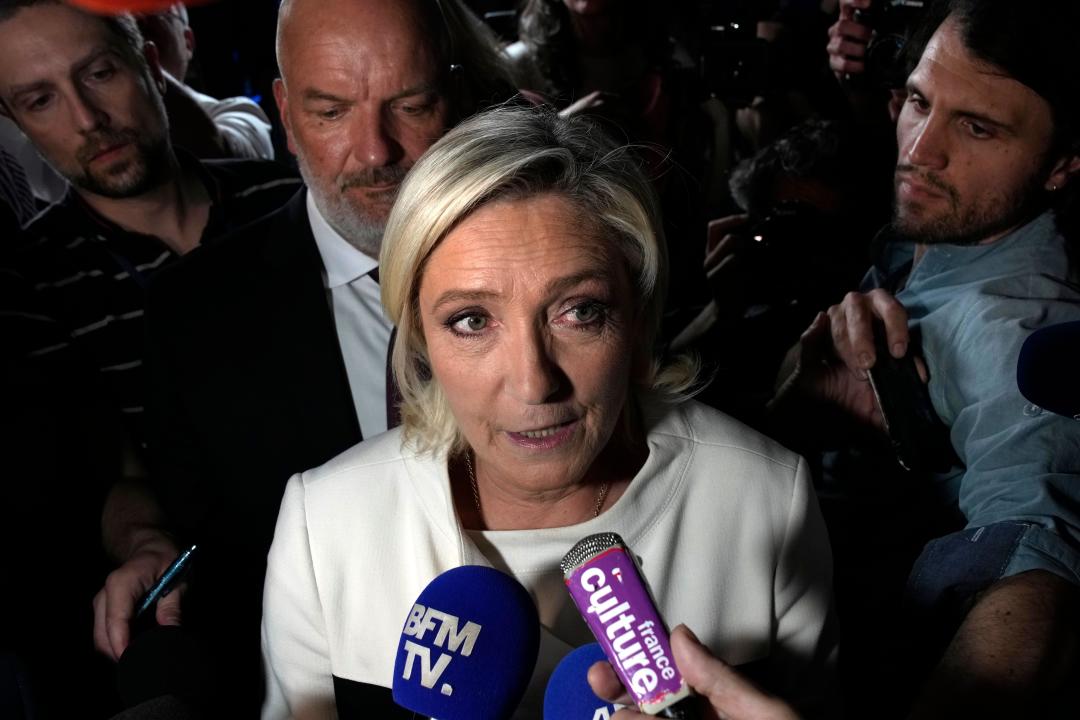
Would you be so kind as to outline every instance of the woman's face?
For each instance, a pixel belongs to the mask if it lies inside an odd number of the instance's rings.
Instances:
[[[429,257],[419,288],[420,315],[434,378],[441,385],[462,431],[485,474],[491,473],[530,492],[554,491],[582,480],[611,438],[627,399],[638,325],[631,284],[623,257],[613,242],[599,236],[577,207],[558,195],[548,194],[522,200],[498,201],[482,207],[453,229]]]

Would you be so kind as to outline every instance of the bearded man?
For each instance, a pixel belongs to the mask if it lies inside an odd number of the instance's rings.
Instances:
[[[823,409],[840,410],[849,430],[824,458],[827,493],[822,504],[849,521],[831,526],[837,558],[841,612],[848,625],[847,670],[859,709],[878,718],[912,712],[912,717],[1030,717],[1051,699],[1075,664],[1080,574],[1080,435],[1072,421],[1029,405],[1016,387],[1017,359],[1025,339],[1035,328],[1080,318],[1080,298],[1065,225],[1080,163],[1080,111],[1075,90],[1080,71],[1070,34],[1078,21],[1076,4],[1047,1],[1019,6],[999,0],[951,0],[930,18],[897,125],[899,153],[895,175],[895,214],[882,255],[861,289],[818,317],[789,357],[795,371],[783,378],[777,409],[813,401],[819,428]],[[894,461],[872,464],[887,428],[894,441],[904,417],[884,417],[867,373],[909,353],[918,356],[930,404],[942,423],[942,438],[955,457],[939,457],[943,469],[905,472]],[[885,636],[899,626],[910,654],[880,653],[881,666],[859,653],[886,647]],[[924,689],[911,707],[901,701],[903,691]],[[900,571],[899,587],[884,579],[885,571]],[[900,678],[899,688],[882,689],[881,680]],[[909,571],[904,605],[896,604]],[[845,495],[851,505],[830,502]],[[920,395],[917,385],[900,392]],[[803,438],[813,430],[803,421]]]
[[[127,645],[133,604],[177,554],[177,540],[200,543],[199,569],[186,594],[174,593],[157,605],[158,622],[179,623],[214,639],[232,678],[220,695],[244,716],[258,710],[261,700],[259,620],[265,561],[285,483],[292,474],[316,466],[396,423],[386,360],[393,330],[380,307],[377,265],[382,229],[404,176],[424,151],[456,122],[488,104],[505,101],[514,93],[491,33],[456,0],[288,0],[279,6],[277,52],[281,74],[274,91],[289,143],[306,185],[282,208],[180,264],[154,284],[148,302],[148,353],[151,479],[164,513],[143,509],[142,538],[98,595],[97,647],[117,658]]]

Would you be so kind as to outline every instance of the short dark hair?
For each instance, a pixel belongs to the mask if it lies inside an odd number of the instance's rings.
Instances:
[[[7,21],[12,17],[20,10],[24,8],[42,4],[58,4],[61,0],[0,0],[0,22]]]
[[[527,53],[518,70],[520,85],[543,93],[550,99],[566,104],[576,99],[574,95],[580,81],[571,16],[562,0],[522,0],[518,24],[518,36]],[[663,65],[670,53],[664,5],[651,0],[625,0],[621,11],[627,24],[624,30],[643,49],[650,64]]]
[[[753,216],[759,216],[772,210],[775,201],[776,185],[781,176],[820,180],[835,188],[848,184],[854,162],[839,128],[835,122],[814,117],[793,126],[782,135],[751,158],[742,161],[732,171],[729,180],[729,188],[734,199],[741,209]]]
[[[517,93],[505,58],[499,50],[499,40],[492,30],[486,25],[460,0],[430,0],[417,4],[418,10],[428,26],[429,36],[435,38],[438,59],[443,67],[451,68],[450,82],[454,97],[453,119],[455,123],[487,108],[504,103]]]
[[[1042,97],[1050,106],[1053,128],[1048,159],[1052,160],[1063,155],[1080,154],[1080,57],[1075,46],[1075,35],[1080,26],[1080,3],[1071,0],[936,0],[909,44],[908,60],[912,69],[918,62],[931,36],[946,18],[957,20],[964,45],[975,57],[998,68]],[[1080,183],[1068,182],[1064,188],[1050,195],[1049,205],[1054,211],[1059,231],[1067,238],[1072,264],[1080,264]]]
[[[912,69],[919,60],[931,36],[947,18],[957,21],[965,47],[977,58],[998,68],[1045,99],[1050,107],[1054,124],[1053,150],[1060,153],[1080,148],[1080,57],[1075,46],[1077,33],[1080,28],[1080,3],[1071,0],[937,0],[914,35],[910,46],[909,59]]]

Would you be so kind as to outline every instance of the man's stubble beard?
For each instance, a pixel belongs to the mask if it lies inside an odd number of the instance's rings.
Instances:
[[[354,205],[345,193],[348,183],[339,188],[336,179],[326,183],[312,172],[302,152],[296,154],[300,173],[317,207],[329,225],[347,242],[356,249],[372,258],[378,259],[388,216],[396,191],[390,199],[385,212],[375,217],[365,208]],[[399,173],[395,170],[389,172]]]
[[[891,236],[898,240],[926,245],[949,244],[964,246],[976,245],[1025,223],[1039,213],[1045,205],[1045,194],[1041,186],[1041,172],[1033,173],[1026,184],[1007,194],[989,198],[982,202],[963,207],[961,196],[955,188],[932,175],[909,171],[915,177],[946,195],[949,206],[948,210],[926,219],[902,217],[898,197],[899,173],[907,166],[899,166],[894,187],[893,216],[891,223]]]
[[[126,128],[118,130],[110,129],[98,131],[91,135],[75,155],[79,170],[75,173],[65,174],[67,180],[75,187],[100,196],[115,199],[125,199],[139,196],[164,184],[170,176],[171,147],[167,135],[167,130],[158,135],[148,137],[133,129]],[[135,156],[120,166],[96,171],[91,169],[91,159],[103,149],[121,142],[131,143],[135,149]]]

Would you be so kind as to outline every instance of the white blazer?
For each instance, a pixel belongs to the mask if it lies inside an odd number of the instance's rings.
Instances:
[[[671,626],[685,622],[716,654],[734,665],[763,660],[771,672],[769,689],[796,703],[817,701],[829,693],[836,638],[827,631],[831,605],[831,555],[804,459],[728,417],[696,402],[686,402],[647,422],[648,459],[618,501],[600,516],[571,527],[523,531],[466,531],[460,526],[453,505],[445,456],[421,455],[402,447],[400,430],[361,443],[321,467],[293,477],[285,490],[269,560],[264,596],[263,649],[269,678],[263,719],[336,717],[332,676],[390,688],[399,634],[415,599],[432,578],[464,563],[494,566],[515,576],[536,599],[542,625],[540,658],[517,717],[541,717],[541,699],[550,672],[565,653],[593,640],[565,590],[557,562],[580,538],[596,532],[617,531],[637,556],[663,617]]]

